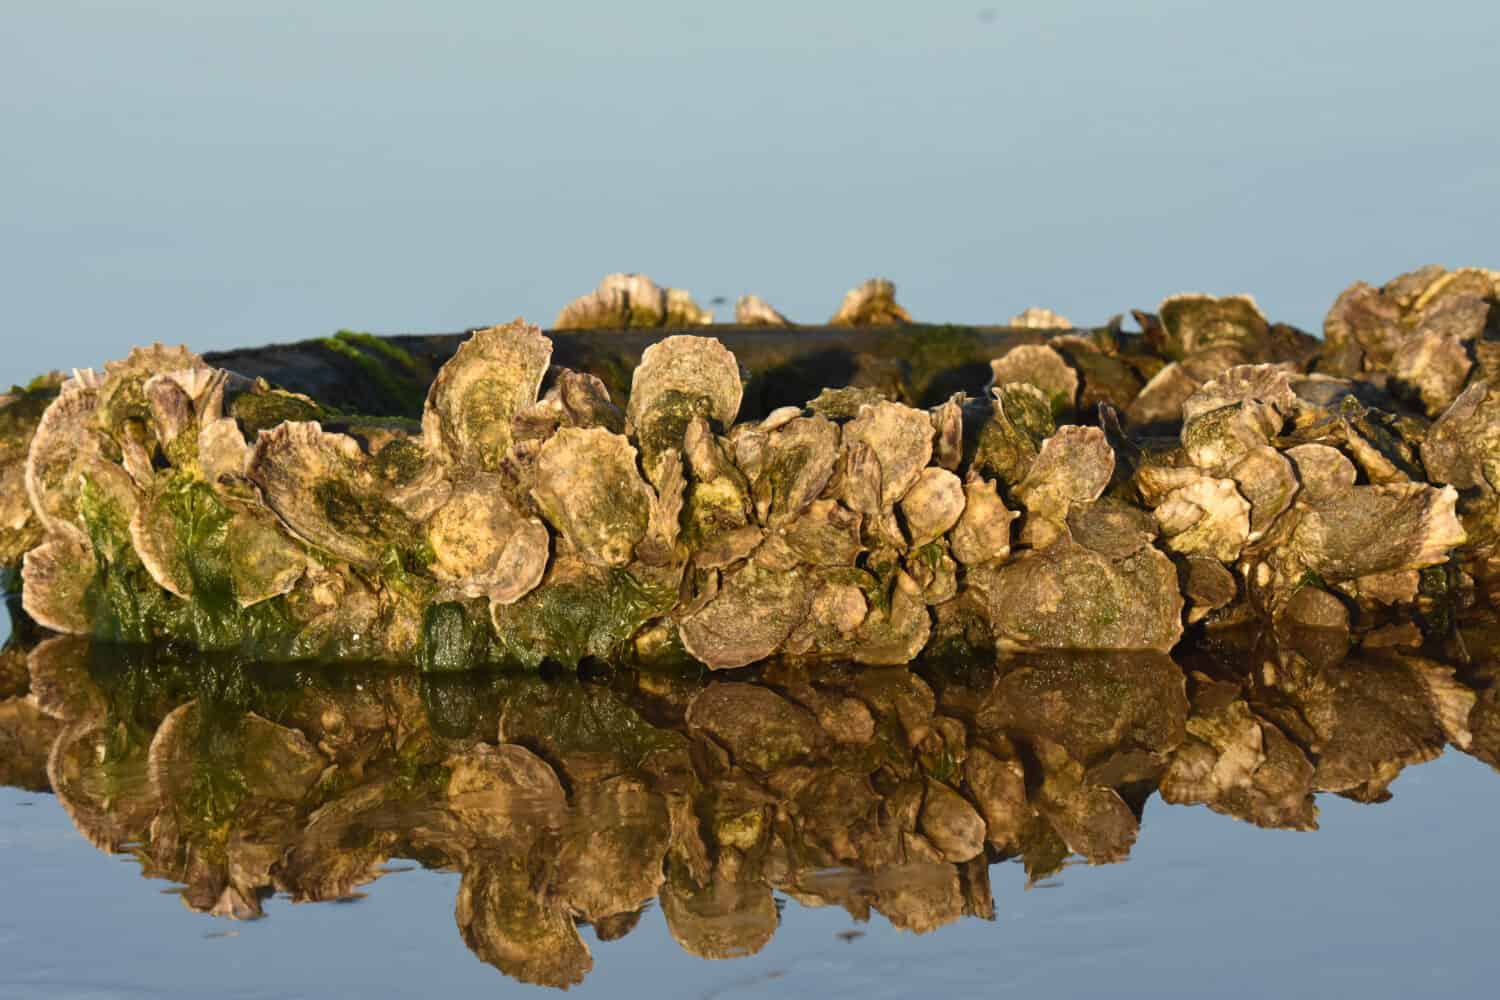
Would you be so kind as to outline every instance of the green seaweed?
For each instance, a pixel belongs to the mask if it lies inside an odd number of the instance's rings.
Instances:
[[[617,660],[630,638],[648,621],[668,612],[676,602],[677,589],[640,580],[624,569],[587,566],[565,579],[551,579],[513,605],[495,608],[494,619],[499,650],[504,661],[528,669],[536,669],[547,660],[575,669],[585,658]]]

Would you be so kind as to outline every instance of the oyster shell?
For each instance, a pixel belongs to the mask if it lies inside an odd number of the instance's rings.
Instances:
[[[995,482],[977,478],[964,486],[965,500],[963,510],[951,536],[952,551],[955,558],[967,566],[977,566],[1002,561],[1010,555],[1011,524],[1020,514],[1007,509],[1000,497]]]
[[[790,321],[782,314],[756,295],[746,295],[738,298],[735,305],[735,324],[750,326],[770,326],[783,327],[791,325]]]
[[[1077,328],[1068,318],[1044,307],[1029,307],[1021,313],[1011,318],[1007,325],[1025,329],[1048,330],[1069,330]]]
[[[1229,346],[1253,352],[1261,347],[1269,337],[1270,325],[1251,296],[1237,295],[1219,298],[1200,294],[1180,294],[1164,300],[1157,310],[1165,340],[1164,347],[1169,357],[1180,358],[1208,347]]]
[[[550,362],[552,345],[539,329],[519,319],[507,324],[476,331],[441,368],[430,390],[422,415],[423,442],[429,454],[446,456],[454,465],[494,472],[511,449],[513,420],[523,409],[534,404]]]
[[[606,276],[595,290],[570,302],[560,312],[553,325],[559,329],[621,329],[643,327],[679,327],[705,325],[713,323],[712,314],[698,306],[689,293],[680,289],[662,288],[645,275],[617,273]]]
[[[546,519],[585,560],[603,566],[622,566],[632,560],[635,546],[645,537],[655,496],[637,472],[636,451],[625,437],[597,428],[563,428],[550,438],[538,453],[532,495]]]
[[[550,555],[551,537],[541,519],[522,515],[505,496],[500,484],[479,477],[454,490],[448,501],[426,522],[426,537],[434,556],[432,572],[440,580],[453,585],[468,597],[488,596],[500,604],[511,604],[536,587],[542,579]]]
[[[965,491],[961,480],[952,472],[936,467],[927,467],[922,470],[915,483],[900,500],[900,509],[907,527],[910,545],[915,549],[928,544],[944,535],[958,523],[965,506]]]
[[[744,666],[771,656],[808,614],[811,597],[802,574],[776,572],[751,561],[725,576],[717,595],[700,610],[683,618],[679,624],[679,634],[685,650],[713,670]]]
[[[1200,476],[1173,491],[1153,510],[1168,549],[1186,555],[1210,555],[1224,564],[1236,560],[1250,533],[1250,504],[1241,496],[1232,480]]]
[[[1080,382],[1077,373],[1058,351],[1049,346],[1041,344],[1026,344],[1014,347],[1001,357],[990,362],[992,387],[1012,383],[1030,384],[1042,390],[1048,398],[1055,418],[1072,411],[1076,405]]]
[[[84,541],[72,534],[54,535],[25,554],[22,571],[22,605],[27,614],[43,627],[65,634],[89,634],[92,625],[88,596],[96,575],[94,555]]]
[[[665,338],[646,349],[634,374],[626,412],[628,432],[639,442],[648,476],[656,483],[658,458],[668,450],[681,448],[687,427],[696,418],[708,419],[718,429],[729,429],[738,413],[743,391],[739,367],[733,355],[715,338],[680,335]]]
[[[1444,562],[1453,548],[1463,544],[1467,537],[1454,511],[1458,493],[1451,487],[1436,488],[1418,484],[1396,483],[1380,485],[1350,487],[1333,499],[1309,508],[1298,523],[1289,542],[1309,568],[1331,581],[1426,567]]]
[[[406,514],[387,499],[385,487],[371,460],[352,436],[325,432],[317,422],[286,422],[259,436],[252,454],[247,477],[261,489],[268,506],[295,537],[340,559],[363,568],[373,568],[383,560],[389,550],[409,545],[417,530]]]
[[[865,444],[873,454],[879,473],[878,505],[881,510],[891,509],[915,484],[932,457],[934,429],[926,413],[898,403],[883,401],[861,407],[858,416],[843,427],[843,440],[847,449],[859,444]]]

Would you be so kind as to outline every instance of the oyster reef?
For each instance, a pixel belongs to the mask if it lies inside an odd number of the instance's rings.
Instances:
[[[1459,644],[1458,617],[1487,604],[1494,587],[1500,502],[1500,273],[1430,267],[1337,296],[1319,339],[1266,318],[1248,296],[1177,295],[1124,323],[1079,330],[1049,310],[1031,309],[1003,328],[915,324],[882,279],[852,290],[827,326],[799,327],[753,295],[739,300],[735,325],[716,328],[689,294],[618,274],[564,309],[551,336],[519,320],[457,338],[342,335],[324,341],[213,356],[154,345],[95,371],[45,377],[0,399],[0,559],[18,573],[24,611],[45,629],[115,643],[170,643],[273,660],[416,662],[428,671],[555,665],[739,668],[759,663],[887,667],[1020,653],[1130,651],[1145,658],[1245,625]]]

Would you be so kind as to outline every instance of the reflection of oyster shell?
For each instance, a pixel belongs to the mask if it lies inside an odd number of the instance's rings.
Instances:
[[[445,762],[448,775],[445,791],[449,807],[478,837],[493,838],[515,833],[530,836],[539,831],[560,828],[566,812],[566,796],[554,770],[544,761],[522,746],[506,742],[498,746],[479,744]]]
[[[723,747],[740,766],[764,773],[810,759],[827,741],[814,716],[805,709],[763,686],[734,682],[722,682],[707,686],[692,699],[687,708],[686,721],[690,731],[707,736]]]
[[[655,496],[637,472],[636,450],[625,437],[597,428],[563,428],[547,441],[537,456],[535,484],[531,493],[545,517],[583,558],[598,565],[622,566],[631,560],[636,545],[645,537]]]
[[[455,918],[466,945],[481,959],[522,982],[563,989],[581,983],[594,964],[573,920],[557,906],[543,901],[534,890],[524,855],[506,854],[479,857],[465,870],[458,891]]]
[[[519,320],[475,332],[441,368],[429,392],[423,415],[423,440],[429,454],[446,454],[455,464],[491,471],[497,469],[512,445],[512,420],[521,410],[535,402],[550,361],[553,346],[538,328]]]
[[[83,721],[69,726],[54,744],[47,765],[48,782],[70,819],[87,840],[100,850],[113,853],[132,842],[143,840],[158,808],[158,799],[147,777],[144,747],[132,748],[123,757],[112,751],[113,727],[96,721]]]
[[[292,533],[307,543],[360,567],[374,567],[392,546],[408,545],[414,529],[406,515],[386,498],[383,485],[370,460],[354,437],[326,432],[315,422],[288,422],[258,436],[248,475],[263,492],[267,504]]]
[[[919,829],[948,862],[961,863],[978,856],[984,848],[986,827],[985,822],[970,803],[950,787],[940,782],[928,779],[919,820]]]
[[[894,283],[887,279],[877,277],[868,280],[847,293],[839,309],[829,322],[834,326],[867,326],[894,325],[910,323],[911,319],[907,311],[896,302],[896,289]]]
[[[655,898],[664,880],[663,863],[668,847],[670,824],[665,801],[634,776],[619,776],[582,787],[575,795],[574,810],[575,822],[563,831],[557,857],[559,872],[555,893],[569,912],[590,921],[637,911]]]
[[[426,526],[427,539],[434,555],[432,570],[437,579],[456,585],[467,597],[490,596],[501,604],[511,604],[540,583],[549,558],[551,538],[544,524],[536,517],[526,517],[516,511],[496,483],[480,479],[455,489],[447,502],[431,517]]]

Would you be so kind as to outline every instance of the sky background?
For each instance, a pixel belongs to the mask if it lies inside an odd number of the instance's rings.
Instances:
[[[1273,317],[1316,330],[1336,292],[1358,278],[1377,282],[1423,263],[1499,265],[1494,234],[1500,214],[1500,118],[1495,71],[1500,4],[1481,2],[1042,3],[640,2],[455,3],[0,0],[0,384],[23,380],[43,369],[97,364],[153,338],[210,349],[320,336],[342,327],[380,331],[451,330],[523,316],[543,323],[609,271],[638,270],[707,299],[755,291],[796,319],[826,319],[848,287],[873,274],[889,275],[919,319],[999,322],[1030,305],[1048,305],[1085,324],[1182,290],[1254,293]]]

